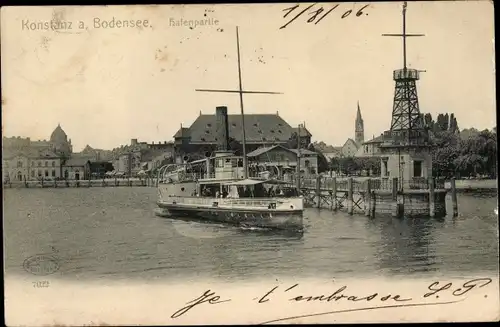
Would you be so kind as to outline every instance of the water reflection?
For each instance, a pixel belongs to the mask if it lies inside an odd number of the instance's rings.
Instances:
[[[403,274],[419,272],[429,272],[437,270],[437,260],[433,244],[433,237],[432,233],[435,225],[438,222],[430,218],[406,218],[402,219],[390,218],[386,218],[380,222],[380,244],[377,250],[378,267],[393,274]]]

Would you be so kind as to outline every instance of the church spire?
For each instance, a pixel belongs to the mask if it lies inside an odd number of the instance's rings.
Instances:
[[[355,142],[359,145],[363,143],[364,141],[364,124],[361,113],[359,102],[359,100],[358,99],[357,106],[357,114],[355,124]]]
[[[359,101],[358,99],[357,106],[357,114],[356,121],[360,121],[362,122],[361,112],[360,109]]]

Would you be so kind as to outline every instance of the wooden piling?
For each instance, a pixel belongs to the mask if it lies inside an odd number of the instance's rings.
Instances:
[[[371,202],[371,210],[370,215],[373,219],[375,217],[376,203],[376,193],[373,191],[371,191],[371,196],[370,194]]]
[[[351,215],[353,214],[353,208],[354,204],[353,197],[353,179],[351,176],[348,180],[348,191],[347,206],[348,214]]]
[[[392,216],[395,217],[401,217],[403,209],[402,206],[402,200],[403,194],[398,194],[398,178],[394,177],[392,181],[392,199],[393,205]]]
[[[364,197],[364,202],[365,216],[370,216],[371,208],[371,179],[369,179],[366,181],[366,185]]]
[[[117,185],[117,179],[115,176],[115,180],[114,184],[115,188]]]
[[[337,184],[336,177],[333,177],[332,182],[332,210],[337,210],[337,201],[336,197],[337,193]]]
[[[316,189],[317,207],[318,209],[321,208],[321,178],[319,175],[316,179]]]
[[[392,200],[395,201],[397,200],[398,182],[398,178],[396,177],[394,177],[392,181]]]
[[[433,177],[432,176],[428,178],[429,190],[429,215],[430,217],[434,217],[435,215],[435,186]]]
[[[57,188],[57,182],[55,178],[54,179],[54,188]]]
[[[41,186],[43,189],[44,185],[44,180],[42,176],[41,182]]]
[[[453,217],[457,217],[458,215],[458,204],[456,190],[456,183],[455,178],[453,178],[450,180],[451,190],[452,205],[453,211]]]

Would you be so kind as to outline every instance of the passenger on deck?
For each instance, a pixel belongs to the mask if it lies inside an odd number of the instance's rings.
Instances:
[[[273,198],[271,197],[275,197],[275,191],[273,186],[272,185],[269,189],[268,193],[268,197]]]

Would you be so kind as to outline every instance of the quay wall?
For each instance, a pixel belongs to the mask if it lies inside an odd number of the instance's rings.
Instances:
[[[124,186],[133,187],[156,187],[156,179],[142,179],[132,178],[130,179],[115,179],[93,180],[62,180],[54,181],[56,180],[48,181],[15,181],[8,183],[4,183],[3,187],[6,188],[64,188],[87,187],[126,187]]]

